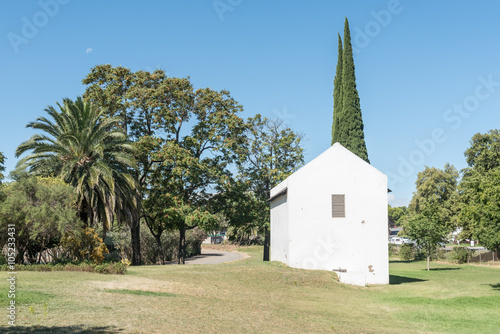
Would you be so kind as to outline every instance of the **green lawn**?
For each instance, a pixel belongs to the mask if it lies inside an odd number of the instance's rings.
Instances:
[[[248,259],[228,264],[196,266],[156,266],[130,267],[128,275],[118,276],[73,272],[22,272],[18,274],[16,301],[19,306],[16,330],[6,328],[6,317],[2,316],[1,333],[226,333],[497,333],[500,325],[500,268],[458,265],[431,264],[432,271],[426,272],[424,262],[408,263],[395,261],[391,262],[391,286],[354,287],[338,283],[334,273],[323,271],[308,271],[289,268],[277,262],[264,263],[260,261],[262,248],[250,247],[243,250],[252,256]],[[8,301],[6,293],[2,292],[0,300],[4,311]],[[7,281],[2,278],[0,285],[1,291],[6,291]]]

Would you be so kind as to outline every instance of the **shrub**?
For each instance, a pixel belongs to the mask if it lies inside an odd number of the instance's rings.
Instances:
[[[84,271],[81,269],[83,268],[78,265],[71,263],[69,263],[63,266],[63,271]]]
[[[65,265],[69,263],[73,263],[75,264],[79,262],[75,260],[70,258],[65,255],[63,255],[53,260],[52,264],[59,264],[64,266]]]
[[[191,256],[200,255],[201,253],[201,246],[202,242],[206,239],[207,234],[201,229],[197,227],[196,228],[188,232],[186,236],[186,256],[190,257]]]
[[[163,263],[169,261],[178,259],[179,231],[174,231],[164,232],[161,237],[161,248],[155,238],[152,236],[147,227],[145,227],[143,233],[141,233],[141,253],[143,261],[147,264],[152,264]],[[205,232],[202,229],[196,228],[186,232],[186,257],[188,257],[201,254],[201,245],[206,236]]]
[[[83,262],[78,265],[77,265],[74,267],[75,271],[91,272],[95,272],[95,270],[96,264],[91,263],[86,261],[83,261]]]
[[[131,235],[129,226],[114,226],[112,230],[107,233],[107,239],[111,240],[111,245],[112,243],[114,249],[118,252],[120,259],[132,259]],[[141,236],[146,233],[147,227],[141,224]],[[142,256],[143,241],[141,238],[141,254]]]
[[[141,257],[144,264],[153,264],[162,263],[177,259],[178,255],[179,231],[166,231],[162,234],[160,239],[161,243],[161,248],[151,233],[148,227],[143,223],[141,223]],[[107,240],[108,248],[114,249],[119,252],[119,258],[122,260],[130,260],[132,255],[132,250],[130,246],[130,232],[128,228],[124,227],[117,227],[107,233]],[[192,256],[201,254],[201,244],[206,237],[206,233],[198,227],[186,232],[186,256]],[[107,256],[105,257],[115,260],[114,256]]]
[[[120,262],[115,262],[113,263],[107,263],[105,268],[104,269],[103,273],[106,274],[120,274],[122,275],[126,273],[127,271],[127,265],[124,264]]]
[[[88,260],[99,264],[103,262],[104,258],[104,254],[108,254],[108,250],[102,239],[98,236],[94,229],[90,228],[86,228],[78,233],[68,233],[63,237],[61,242],[62,246],[71,256],[76,258],[79,260]]]
[[[52,266],[49,264],[40,264],[36,265],[32,265],[29,267],[32,267],[34,271],[52,271]]]
[[[414,260],[418,261],[422,261],[427,259],[427,255],[425,251],[420,249],[414,251]],[[432,253],[431,255],[431,261],[432,259]]]
[[[127,267],[131,265],[131,261],[127,259],[122,259],[121,262],[123,264]]]
[[[235,244],[242,245],[263,245],[264,241],[263,237],[259,235],[259,229],[257,226],[249,224],[251,225],[237,226],[233,226],[231,225],[228,227],[226,235],[227,235],[229,241]]]
[[[451,253],[451,256],[453,260],[459,264],[463,263],[467,263],[468,259],[472,257],[474,252],[470,250],[466,247],[462,247],[458,246],[460,247],[454,247]]]
[[[388,251],[390,256],[394,255],[398,255],[399,251],[399,247],[397,245],[393,244],[388,244]]]
[[[446,259],[446,253],[447,253],[445,248],[437,248],[436,251],[436,255],[437,259]]]
[[[52,267],[52,271],[63,271],[64,269],[64,265],[60,264],[54,264]]]
[[[155,264],[159,261],[161,261],[161,256],[162,250],[158,248],[158,244],[156,240],[150,232],[148,228],[144,226],[141,226],[141,233],[140,237],[141,241],[141,255],[142,261],[146,264]],[[165,231],[161,238],[163,242]]]
[[[399,251],[399,255],[401,258],[402,259],[406,261],[409,261],[413,259],[413,255],[414,249],[413,245],[409,244],[403,244],[402,246],[401,244]]]
[[[1,230],[7,232],[7,224],[14,224],[16,228],[15,246],[16,250],[16,263],[22,264],[26,261],[30,263],[36,263],[40,258],[41,253],[47,253],[59,244],[63,232],[79,229],[79,222],[74,204],[76,200],[73,187],[66,185],[62,179],[42,177],[34,177],[21,173],[15,173],[15,181],[2,188],[0,192],[1,201],[0,220]],[[0,233],[0,249],[7,243],[9,235],[5,233]]]
[[[86,272],[106,274],[126,274],[127,269],[126,265],[120,262],[115,262],[105,263],[97,265],[86,261],[84,261],[78,264],[73,263],[61,264],[40,264],[16,265],[16,270],[19,271],[73,271]],[[6,265],[0,265],[0,271],[9,271],[9,265],[5,264]]]
[[[162,243],[161,255],[164,257],[164,261],[170,261],[178,258],[178,252],[179,236],[178,232],[170,232],[164,234],[161,239]]]

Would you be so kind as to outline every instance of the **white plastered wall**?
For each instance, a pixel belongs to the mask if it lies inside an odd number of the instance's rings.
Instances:
[[[271,202],[271,229],[271,261],[279,261],[288,265],[289,244],[288,221],[288,214],[289,210],[288,207],[287,194],[282,195]],[[273,189],[274,191],[271,195],[278,193],[286,188],[287,181],[286,180]]]
[[[387,177],[383,174],[337,143],[291,176],[283,183],[272,189],[271,197],[287,186],[286,205],[277,205],[279,198],[271,203],[271,259],[280,261],[297,268],[331,270],[346,270],[337,273],[341,282],[358,285],[389,284],[387,238]],[[332,211],[331,194],[345,194],[345,218],[332,218]],[[288,210],[286,214],[278,210]],[[288,240],[288,250],[284,245]]]

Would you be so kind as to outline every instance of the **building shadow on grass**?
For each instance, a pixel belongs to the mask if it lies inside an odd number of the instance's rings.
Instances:
[[[6,328],[0,328],[0,333],[17,334],[46,334],[50,333],[59,334],[103,334],[122,333],[122,330],[115,327],[89,327],[76,325],[74,326],[56,326],[52,327],[38,326],[23,327],[19,326],[14,326]]]
[[[408,283],[422,282],[428,280],[414,278],[410,277],[399,276],[395,275],[389,275],[389,284],[392,285],[396,285]]]
[[[430,268],[430,271],[443,271],[456,270],[460,270],[463,268],[458,268],[455,267],[451,268]],[[426,269],[421,269],[426,271],[428,270]]]

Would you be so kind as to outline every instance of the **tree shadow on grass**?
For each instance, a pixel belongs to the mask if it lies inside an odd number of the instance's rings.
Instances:
[[[428,280],[414,278],[410,277],[399,276],[395,275],[389,275],[389,284],[392,285],[397,285],[407,283],[411,283],[427,281]]]
[[[389,263],[410,263],[413,261],[398,260],[390,260]]]
[[[499,290],[500,292],[500,283],[496,283],[498,284],[488,284],[495,290]]]
[[[220,253],[206,253],[202,254],[196,255],[192,257],[190,258],[202,258],[214,256],[223,256],[226,254]]]
[[[56,326],[52,327],[38,326],[23,327],[19,326],[13,326],[6,328],[0,328],[0,333],[19,334],[46,334],[50,333],[65,334],[105,334],[120,333],[123,331],[115,327],[86,327],[79,325],[72,326]]]
[[[226,254],[218,253],[207,253],[203,254],[197,255],[190,257],[186,258],[185,261],[187,263],[191,262],[195,260],[203,259],[213,257],[218,257],[223,256]],[[178,264],[178,260],[173,260],[165,263],[165,265],[169,265]]]

